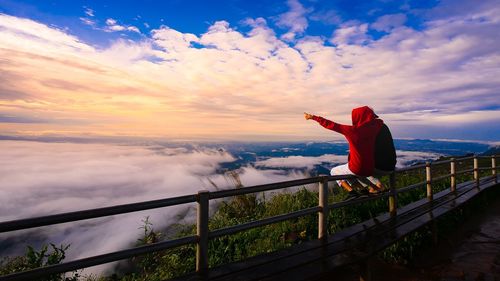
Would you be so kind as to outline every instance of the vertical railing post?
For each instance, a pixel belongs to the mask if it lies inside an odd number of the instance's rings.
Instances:
[[[455,158],[451,158],[450,167],[450,188],[451,192],[455,192],[456,190],[456,169]]]
[[[325,175],[319,183],[319,207],[322,209],[318,213],[318,239],[326,239],[328,232],[328,216],[329,212],[328,207],[328,179]]]
[[[432,181],[431,168],[431,164],[430,162],[426,162],[426,179],[427,195],[427,199],[428,197],[429,201],[432,201],[433,197],[432,186]]]
[[[478,161],[478,157],[475,155],[473,159],[473,174],[476,187],[477,188],[479,188],[479,176]]]
[[[196,270],[198,273],[205,274],[208,269],[208,234],[209,230],[208,228],[209,206],[209,191],[203,190],[198,192],[198,196],[197,200],[198,204],[197,209],[197,234],[198,238],[196,258]]]
[[[497,183],[498,183],[498,180],[496,174],[497,174],[496,171],[496,155],[492,155],[491,158],[492,175],[494,178],[494,182]]]
[[[430,162],[426,162],[426,189],[427,197],[428,201],[432,202],[433,200],[432,181],[431,164]],[[435,220],[433,218],[433,214],[434,213],[430,212],[430,215],[433,222],[431,227],[432,237],[434,245],[438,244],[437,243],[437,228]]]
[[[393,217],[397,215],[397,194],[396,189],[395,172],[394,172],[390,174],[389,187],[390,191],[389,192],[389,212],[391,217]]]

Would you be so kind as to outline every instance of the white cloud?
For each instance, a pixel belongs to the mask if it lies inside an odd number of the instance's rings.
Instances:
[[[162,48],[168,53],[185,50],[189,48],[192,42],[196,42],[199,40],[197,36],[193,34],[187,33],[184,34],[180,32],[165,26],[160,27],[162,28],[151,31],[155,44]]]
[[[234,51],[233,55],[238,57],[247,61],[257,58],[263,60],[268,59],[272,56],[272,52],[279,50],[279,48],[286,48],[285,44],[277,39],[273,31],[267,27],[265,19],[259,18],[257,19],[247,19],[246,24],[251,26],[252,30],[246,35],[239,32],[231,28],[227,22],[223,21],[216,22],[209,28],[208,32],[202,35],[199,41],[203,45],[216,48],[222,51]],[[219,55],[224,56],[222,52]],[[244,58],[244,56],[248,56],[248,58]]]
[[[404,25],[407,19],[406,15],[404,14],[393,14],[389,15],[385,15],[378,18],[375,22],[370,25],[370,27],[378,31],[382,31],[389,32],[393,29]]]
[[[93,48],[82,42],[76,37],[68,34],[64,31],[53,27],[49,27],[43,24],[27,19],[20,18],[3,14],[0,13],[0,42],[2,42],[1,46],[10,49],[17,49],[21,46],[21,50],[37,52],[38,51],[37,47],[44,48],[50,48],[54,49],[58,52],[62,51],[66,53],[70,52],[93,51]],[[23,45],[18,42],[31,42],[31,44]]]
[[[140,31],[137,27],[133,26],[128,26],[127,29],[128,31],[137,32],[135,33],[140,33]]]
[[[367,33],[368,29],[368,24],[355,21],[350,21],[343,24],[338,28],[335,31],[331,40],[332,43],[337,44],[344,44],[361,45],[369,42],[370,38]]]
[[[84,11],[85,14],[90,17],[94,17],[95,16],[94,12],[96,12],[92,9],[87,7],[84,7],[85,10]]]
[[[110,47],[102,51],[100,54],[101,55],[110,62],[121,62],[122,66],[128,65],[136,61],[146,60],[149,58],[153,57],[158,53],[153,50],[152,42],[148,41],[136,42],[128,40],[119,39],[113,43]]]
[[[287,3],[290,9],[289,11],[278,16],[276,22],[277,26],[283,28],[288,28],[288,32],[282,35],[281,38],[286,41],[293,41],[297,35],[302,35],[308,27],[308,21],[306,17],[311,11],[310,9],[306,9],[298,0],[288,0]]]
[[[141,33],[139,29],[135,26],[127,25],[122,25],[118,24],[116,20],[112,18],[108,18],[105,23],[106,23],[107,26],[104,29],[104,31],[110,32],[125,31],[129,31],[139,33]]]
[[[96,25],[96,22],[93,20],[89,18],[80,17],[79,20],[80,18],[81,22],[85,24],[85,25],[94,26]]]
[[[305,178],[306,176],[305,174],[298,172],[288,172],[281,170],[271,169],[267,170],[263,169],[258,169],[248,166],[240,168],[237,172],[237,177],[241,184],[246,187],[292,180],[294,179]],[[216,174],[218,175],[213,175],[203,180],[203,183],[208,187],[213,187],[213,183],[217,186],[217,190],[229,188],[234,188],[236,185],[235,179],[233,175],[221,174]],[[273,192],[279,192],[283,190],[278,190]]]
[[[402,168],[418,162],[432,161],[437,159],[444,155],[442,154],[430,152],[429,152],[407,151],[396,150],[397,158],[397,168]]]
[[[109,25],[115,25],[117,22],[115,19],[109,18],[106,20],[106,24]]]
[[[342,19],[338,13],[334,10],[327,10],[323,11],[319,11],[312,13],[309,17],[310,20],[317,21],[327,25],[336,25],[342,23]]]
[[[273,168],[303,168],[312,169],[315,165],[319,165],[323,163],[334,164],[347,163],[347,155],[340,155],[326,154],[319,156],[315,157],[309,156],[292,156],[272,158],[267,159],[258,161],[254,165],[258,166]]]
[[[126,30],[126,27],[119,25],[111,25],[105,30],[111,32],[118,31],[122,31]]]

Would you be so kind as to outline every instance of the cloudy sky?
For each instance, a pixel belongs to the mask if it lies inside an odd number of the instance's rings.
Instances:
[[[302,113],[306,111],[344,123],[350,123],[350,112],[353,107],[369,104],[390,125],[396,138],[431,138],[499,140],[500,102],[500,3],[496,0],[390,1],[320,1],[314,0],[264,1],[24,1],[0,0],[0,134],[23,136],[133,136],[189,139],[284,140],[307,139],[330,139],[336,137],[311,121],[305,122]]]

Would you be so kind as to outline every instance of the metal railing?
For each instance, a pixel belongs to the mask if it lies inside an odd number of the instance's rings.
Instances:
[[[389,176],[389,190],[381,194],[349,201],[328,203],[328,185],[329,181],[352,179],[358,178],[352,175],[322,176],[234,189],[210,192],[205,190],[200,191],[196,194],[143,202],[45,216],[4,222],[0,222],[0,233],[70,222],[78,221],[152,209],[197,202],[196,235],[155,243],[128,249],[71,261],[7,275],[0,276],[0,281],[23,280],[33,280],[39,277],[67,272],[129,258],[140,255],[196,243],[196,272],[205,273],[208,269],[208,244],[210,239],[232,234],[253,228],[267,225],[317,213],[318,217],[318,239],[325,239],[328,235],[328,214],[331,210],[388,197],[388,210],[391,216],[397,216],[397,195],[426,185],[427,199],[433,200],[432,184],[440,180],[450,178],[450,192],[456,192],[456,176],[465,173],[472,173],[477,188],[479,188],[479,171],[491,170],[491,176],[497,184],[497,172],[496,159],[498,155],[492,156],[471,156],[441,161],[430,162],[397,170]],[[212,200],[304,185],[318,184],[318,206],[262,219],[224,228],[210,231],[208,226],[209,220],[209,201]],[[426,170],[426,180],[422,182],[396,189],[396,176],[402,173],[422,169]],[[450,173],[439,177],[432,178],[432,167],[450,163]],[[456,171],[456,163],[473,159],[473,168]],[[479,167],[479,158],[491,158],[491,167]]]

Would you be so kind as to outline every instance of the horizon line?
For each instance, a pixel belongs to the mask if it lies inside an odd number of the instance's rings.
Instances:
[[[56,142],[60,141],[65,142],[81,142],[85,141],[90,142],[124,142],[143,141],[164,142],[181,143],[179,142],[210,143],[216,142],[235,143],[286,143],[315,142],[346,143],[347,141],[341,138],[326,138],[322,137],[314,138],[278,139],[270,139],[264,140],[258,139],[254,139],[258,135],[252,136],[251,140],[238,138],[217,138],[199,137],[187,138],[163,137],[133,136],[86,135],[74,136],[50,135],[12,135],[0,134],[0,141],[12,140],[13,141],[29,141],[52,142]],[[414,140],[420,140],[442,142],[467,143],[475,143],[493,146],[500,146],[500,141],[478,140],[457,139],[431,138],[420,138],[398,137],[393,140],[405,140],[409,141]],[[263,135],[259,137],[270,137]]]

